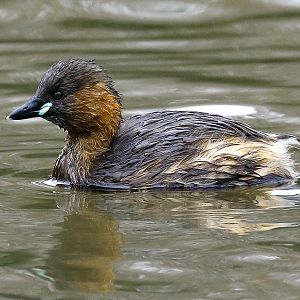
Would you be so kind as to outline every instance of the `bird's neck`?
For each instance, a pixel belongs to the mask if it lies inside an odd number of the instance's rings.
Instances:
[[[86,131],[74,130],[69,130],[66,139],[66,144],[58,158],[55,164],[52,177],[59,180],[68,180],[71,184],[78,185],[87,185],[89,176],[93,170],[95,164],[101,160],[105,153],[109,150],[113,140],[117,133],[121,122],[121,107],[119,102],[109,94],[105,94],[107,90],[102,90],[102,94],[106,95],[106,98],[96,110],[94,106],[93,115],[87,124],[88,125],[81,128],[85,128],[89,125],[92,130],[88,132]],[[85,113],[84,110],[89,103],[84,103],[84,107],[77,110]],[[99,112],[96,115],[95,111]],[[97,92],[99,93],[99,88]]]
[[[70,181],[71,184],[80,185],[87,185],[87,180],[93,168],[95,162],[99,159],[108,151],[113,138],[114,137],[108,137],[103,134],[103,132],[94,132],[87,136],[77,136],[75,137],[69,134],[67,135],[66,140],[66,144],[58,158],[55,164],[52,176],[56,179],[61,180],[65,180]]]

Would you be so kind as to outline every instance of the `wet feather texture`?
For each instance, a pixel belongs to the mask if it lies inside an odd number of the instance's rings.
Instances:
[[[183,112],[165,111],[152,113],[141,116],[135,116],[123,122],[116,138],[104,158],[98,160],[91,174],[91,179],[96,186],[98,181],[109,184],[114,183],[121,183],[132,188],[154,188],[158,187],[169,189],[176,188],[180,189],[215,188],[225,188],[239,186],[286,182],[292,179],[296,175],[292,168],[292,161],[286,150],[277,151],[279,147],[277,137],[253,130],[245,124],[221,116],[197,112]]]

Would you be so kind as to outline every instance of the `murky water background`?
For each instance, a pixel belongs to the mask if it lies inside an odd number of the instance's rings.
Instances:
[[[183,108],[222,113],[247,122],[261,130],[300,135],[300,2],[296,0],[216,1],[56,1],[0,1],[1,28],[0,35],[0,136],[0,299],[146,299],[299,299],[300,289],[300,183],[277,190],[272,189],[201,193],[113,193],[74,192],[42,186],[38,183],[48,178],[55,160],[63,144],[64,134],[54,126],[41,120],[17,122],[5,121],[5,115],[32,95],[43,72],[54,62],[63,57],[94,58],[109,71],[124,96],[124,107],[127,114],[156,109]],[[300,150],[294,156],[296,161],[300,162]]]

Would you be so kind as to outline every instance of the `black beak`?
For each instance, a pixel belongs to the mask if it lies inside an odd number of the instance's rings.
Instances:
[[[32,98],[23,105],[12,112],[6,119],[19,120],[31,118],[42,116],[41,111],[43,107],[44,102],[40,99],[35,96],[32,97]]]

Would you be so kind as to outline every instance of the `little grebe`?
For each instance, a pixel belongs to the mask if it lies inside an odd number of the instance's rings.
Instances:
[[[67,131],[66,144],[55,163],[52,178],[59,180],[68,180],[71,185],[84,186],[96,186],[100,188],[118,190],[165,189],[189,189],[226,188],[240,186],[279,184],[291,182],[297,175],[293,168],[293,163],[287,151],[290,140],[298,144],[299,140],[290,136],[269,134],[257,131],[245,124],[222,116],[198,112],[172,111],[156,112],[134,116],[126,120],[122,120],[120,94],[115,90],[111,79],[94,60],[70,59],[60,61],[50,67],[42,78],[35,94],[28,102],[10,114],[9,118],[15,120],[37,117],[41,117],[57,125]]]

